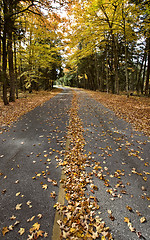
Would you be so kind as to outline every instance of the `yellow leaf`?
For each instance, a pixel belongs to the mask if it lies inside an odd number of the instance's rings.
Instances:
[[[16,206],[16,210],[20,210],[22,205],[23,204],[17,204]]]
[[[31,203],[31,201],[28,201],[26,204],[29,206]]]
[[[37,221],[32,227],[33,228],[30,228],[29,232],[32,233],[37,230],[38,231],[40,227],[40,225]]]
[[[47,162],[50,162],[51,160],[52,159],[47,159]]]
[[[16,218],[13,214],[10,218],[11,220],[15,220]]]
[[[144,217],[143,216],[140,220],[141,224],[142,223],[146,222],[146,218]]]
[[[62,233],[63,238],[67,238],[69,236],[69,232],[65,232],[64,229]]]
[[[45,184],[41,187],[46,190],[48,186],[49,185]]]
[[[19,196],[20,194],[20,192],[16,193],[16,196]]]
[[[76,229],[75,228],[71,228],[70,231],[72,233],[76,232]]]
[[[86,74],[85,75],[84,73],[85,79],[89,79],[88,78]]]
[[[21,235],[23,235],[25,231],[25,229],[23,228],[19,228],[21,229],[17,232]]]
[[[135,232],[136,229],[130,224],[128,225],[130,226],[128,226],[131,232]]]
[[[40,177],[41,175],[41,173],[39,173],[38,172],[37,177]]]
[[[17,220],[14,224],[15,227],[17,225],[21,222],[18,221]]]
[[[37,216],[40,220],[42,218],[42,214],[38,214]]]
[[[13,230],[13,227],[15,226],[11,225],[7,228],[10,230]]]
[[[108,214],[112,214],[112,211],[110,210],[108,210]]]
[[[35,230],[39,230],[40,226],[40,225],[37,221],[33,226]]]
[[[34,216],[30,218],[26,221],[29,222],[30,222],[34,220],[35,216]]]
[[[101,240],[105,240],[107,239],[103,236],[102,235]]]
[[[48,233],[45,232],[44,234],[44,238],[48,237]]]
[[[147,181],[147,177],[143,177],[143,180],[146,181]]]

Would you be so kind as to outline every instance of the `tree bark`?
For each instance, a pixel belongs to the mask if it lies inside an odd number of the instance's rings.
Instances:
[[[143,66],[146,56],[146,52],[145,51],[143,56],[141,65],[140,70],[138,75],[137,86],[136,87],[137,93],[139,96],[140,89],[142,85],[141,82],[141,77]],[[141,89],[141,91],[142,91],[142,90]]]
[[[146,78],[145,92],[145,96],[146,95],[150,94],[149,89],[149,84],[150,70],[150,36],[147,40],[147,45],[148,59],[147,71]]]
[[[118,52],[117,45],[117,41],[114,35],[114,33],[112,37],[113,37],[113,42],[114,48],[113,46],[114,52],[114,64],[115,78],[115,93],[119,94],[119,83],[118,68]]]
[[[1,53],[2,45],[2,39],[1,41],[2,37],[2,33],[1,35],[2,29],[2,24],[1,11],[1,6],[0,8],[0,74],[1,76],[2,68],[2,51]]]
[[[10,102],[14,102],[15,100],[15,79],[14,72],[13,55],[13,50],[12,46],[13,42],[13,30],[14,24],[13,20],[11,16],[13,13],[13,5],[12,1],[10,1],[9,10],[9,15],[10,15],[8,19],[8,27],[7,25],[8,31],[8,54],[9,70],[10,86],[10,93],[9,100]]]
[[[142,79],[141,84],[141,94],[145,93],[144,92],[144,85],[145,77],[146,67],[147,55],[145,52],[145,59],[144,66]]]
[[[16,46],[16,39],[14,34],[14,57],[15,71],[15,81],[16,95],[17,100],[18,98],[18,81],[17,76],[18,78],[17,74],[18,76],[17,71],[17,59]]]
[[[4,20],[3,35],[3,40],[2,38],[3,46],[3,56],[2,69],[3,73],[2,71],[3,87],[3,99],[4,105],[8,105],[9,103],[7,97],[7,76],[6,72],[7,66],[7,57],[6,42],[6,34],[7,28],[6,30],[7,24],[7,13],[8,11],[6,2],[4,0],[4,7],[3,11],[4,15]]]

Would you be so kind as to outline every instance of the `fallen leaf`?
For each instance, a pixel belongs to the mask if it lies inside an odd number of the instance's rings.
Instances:
[[[56,195],[55,191],[53,191],[50,196],[51,197],[55,199]]]
[[[137,215],[140,216],[141,216],[141,213],[140,212],[136,210]]]
[[[34,220],[35,216],[33,216],[26,221],[29,222],[30,222]]]
[[[4,237],[6,233],[10,231],[9,230],[7,227],[3,227],[2,232],[2,233]]]
[[[37,222],[31,227],[33,228],[30,228],[29,232],[31,233],[37,230],[37,232],[40,228],[40,224]]]
[[[37,239],[39,236],[43,236],[44,231],[40,230],[36,232],[37,235]]]
[[[9,230],[13,230],[14,226],[12,225],[11,224],[8,228]]]
[[[131,207],[127,205],[126,208],[130,211],[132,211],[132,208]]]
[[[37,215],[40,220],[42,218],[42,214],[39,214]]]
[[[143,237],[142,236],[141,232],[138,232],[136,233],[139,238]]]
[[[16,218],[13,214],[10,218],[10,220],[15,220]]]
[[[16,210],[20,210],[22,205],[22,202],[21,204],[17,204],[16,206]]]
[[[15,194],[17,195],[15,196],[18,196],[22,193],[19,192]]]
[[[45,184],[41,186],[43,187],[42,188],[45,190],[49,187],[47,186],[49,185]]]
[[[25,231],[25,229],[23,228],[19,228],[21,229],[17,232],[21,235],[23,235]]]
[[[124,218],[124,222],[129,223],[130,222],[129,218],[125,217]]]
[[[15,227],[17,225],[21,222],[18,221],[17,220],[14,224]]]
[[[47,236],[48,238],[48,233],[46,231],[44,234],[45,239]]]
[[[2,194],[5,194],[6,193],[6,189],[3,189],[2,192]]]
[[[18,184],[19,182],[19,180],[17,180],[16,179],[15,184]]]
[[[146,218],[144,217],[143,216],[140,220],[141,224],[142,223],[146,222]]]

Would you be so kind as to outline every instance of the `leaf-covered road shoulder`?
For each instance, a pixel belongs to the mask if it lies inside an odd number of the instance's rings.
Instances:
[[[61,89],[53,89],[52,91],[48,92],[49,91],[45,91],[33,92],[32,94],[24,93],[20,93],[19,98],[14,102],[10,102],[9,105],[7,105],[5,106],[2,101],[1,99],[0,102],[0,129],[1,131],[1,127],[8,126],[9,126],[20,117],[28,112],[32,110],[36,107],[42,104],[50,99],[62,91]]]
[[[109,94],[102,92],[98,92],[86,90],[87,93],[93,98],[101,103],[106,107],[114,111],[116,115],[120,118],[122,118],[128,122],[132,123],[135,128],[139,131],[141,131],[148,136],[150,136],[150,98],[144,97],[131,96],[128,98],[124,95],[118,95],[107,93]]]

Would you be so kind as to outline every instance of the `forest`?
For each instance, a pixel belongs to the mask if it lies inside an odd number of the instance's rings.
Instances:
[[[131,94],[143,95],[150,96],[150,86],[149,82],[150,74],[150,2],[145,0],[85,0],[72,0],[68,1],[58,0],[0,0],[0,89],[3,101],[5,105],[15,101],[18,97],[19,91],[30,91],[43,89],[46,90],[51,90],[54,83],[73,87],[110,92],[116,94],[124,91],[128,96]]]

